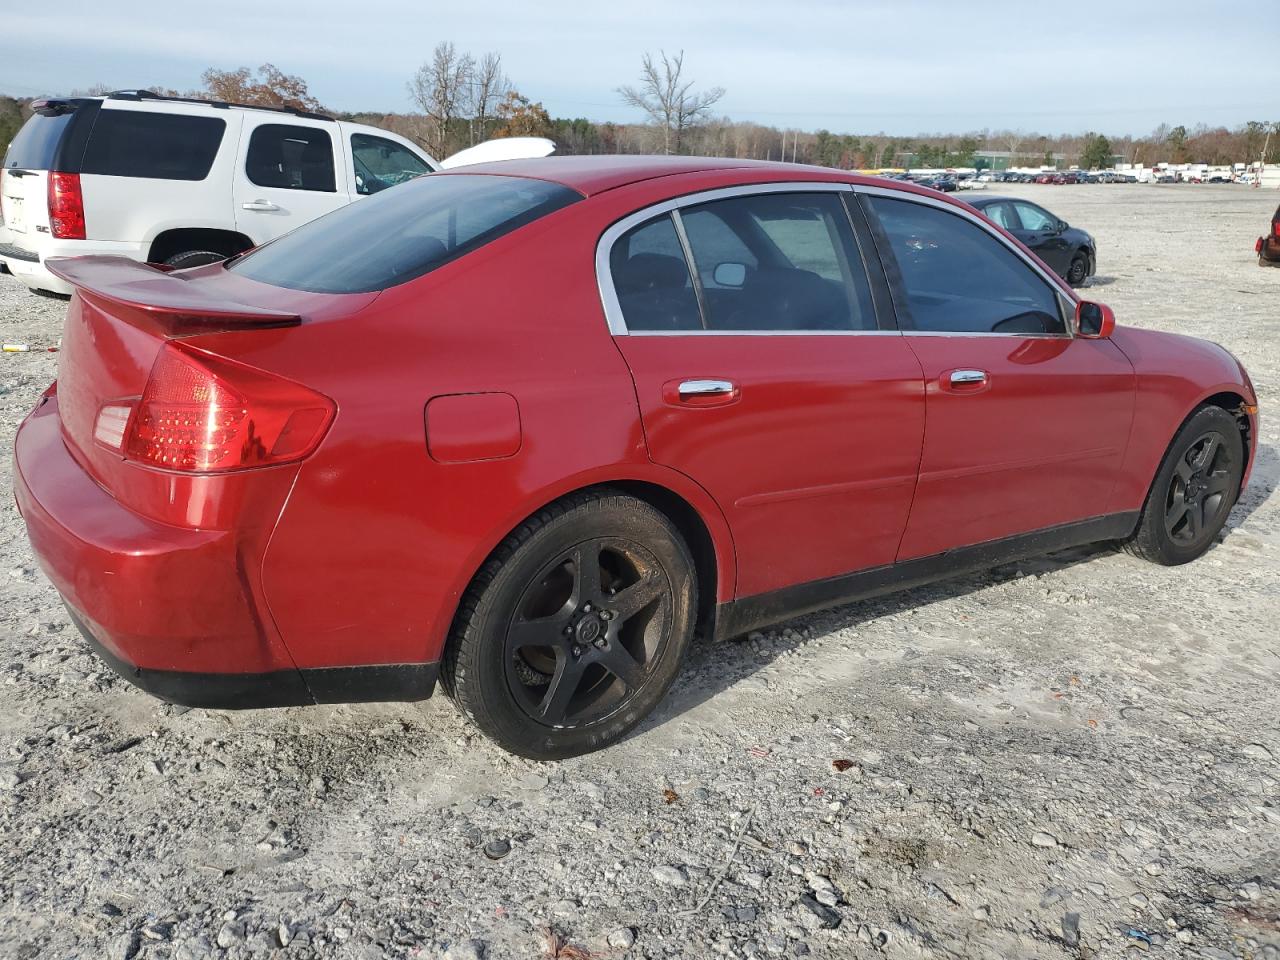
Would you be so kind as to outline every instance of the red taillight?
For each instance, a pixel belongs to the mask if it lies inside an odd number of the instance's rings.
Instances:
[[[130,458],[163,469],[201,473],[269,466],[300,459],[315,450],[331,423],[336,409],[329,399],[301,385],[230,360],[171,343],[164,346],[151,371],[143,396],[134,406],[123,436],[124,453]],[[121,408],[111,404],[99,415],[103,434],[111,436]]]
[[[1280,220],[1278,220],[1273,222],[1273,234],[1276,238],[1280,238]]]
[[[49,172],[48,177],[48,209],[51,235],[58,239],[86,239],[86,230],[82,192],[79,174],[69,173]]]

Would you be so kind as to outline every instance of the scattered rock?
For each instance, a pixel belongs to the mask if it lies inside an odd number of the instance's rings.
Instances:
[[[618,950],[626,950],[633,946],[636,940],[636,936],[634,930],[629,927],[621,927],[610,932],[606,939],[608,946]]]
[[[678,867],[667,865],[660,865],[653,868],[651,872],[653,877],[657,882],[666,886],[681,887],[687,884],[688,878],[684,870]]]
[[[512,851],[511,843],[505,839],[495,839],[484,845],[483,852],[488,859],[496,861],[504,858]]]
[[[1032,845],[1041,848],[1052,848],[1058,846],[1058,840],[1050,833],[1043,831],[1038,831],[1032,836],[1030,841]]]
[[[1063,941],[1068,946],[1073,947],[1078,945],[1080,941],[1079,926],[1080,918],[1080,914],[1075,912],[1068,912],[1063,917],[1061,921],[1061,928]]]
[[[800,905],[819,921],[821,927],[827,929],[834,929],[840,926],[842,919],[841,914],[830,906],[819,902],[813,895],[805,894],[799,898]]]

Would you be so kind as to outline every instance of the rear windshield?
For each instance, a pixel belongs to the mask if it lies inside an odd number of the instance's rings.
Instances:
[[[102,109],[93,126],[81,166],[81,173],[127,177],[192,181],[203,180],[209,173],[227,127],[223,118],[114,109]]]
[[[60,141],[75,117],[75,110],[70,110],[59,115],[51,116],[34,115],[28,119],[11,142],[5,155],[3,167],[46,171],[55,169],[55,161]]]
[[[561,185],[530,179],[489,175],[432,174],[421,177],[353,203],[301,227],[234,262],[229,269],[257,281],[288,288],[319,293],[351,293],[379,291],[412,280],[503,235],[582,198],[580,194]]]

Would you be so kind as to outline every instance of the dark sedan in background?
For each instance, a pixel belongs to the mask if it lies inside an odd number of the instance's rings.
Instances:
[[[1073,286],[1081,286],[1096,271],[1096,244],[1091,235],[1081,229],[1075,228],[1035,203],[1019,198],[1000,196],[966,197],[964,201],[1010,232],[1034,252],[1051,268]]]
[[[1272,219],[1268,234],[1258,238],[1255,247],[1255,251],[1258,255],[1260,265],[1280,265],[1280,207],[1278,207]]]

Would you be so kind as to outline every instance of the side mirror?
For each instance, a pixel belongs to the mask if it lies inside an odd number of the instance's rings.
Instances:
[[[714,270],[713,275],[714,282],[719,286],[735,288],[742,287],[745,282],[747,271],[746,264],[731,262],[725,262],[717,265]]]
[[[1065,232],[1070,226],[1064,221],[1058,220],[1055,225],[1055,232],[1060,233]]]
[[[1115,327],[1115,316],[1113,310],[1105,305],[1089,301],[1082,301],[1077,305],[1075,317],[1075,327],[1077,336],[1090,339],[1105,339],[1111,336]]]

